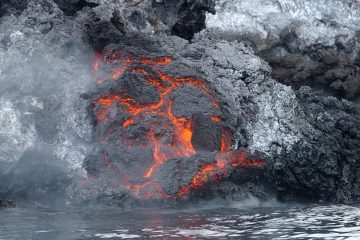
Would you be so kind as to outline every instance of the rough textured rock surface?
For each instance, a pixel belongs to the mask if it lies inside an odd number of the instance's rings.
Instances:
[[[75,1],[48,0],[42,1],[5,1],[0,1],[0,81],[2,86],[0,93],[0,147],[1,177],[0,196],[7,196],[26,201],[37,200],[45,202],[48,200],[63,201],[64,190],[71,181],[76,181],[84,177],[85,171],[82,167],[82,163],[92,146],[91,137],[92,126],[88,120],[86,108],[87,101],[80,97],[82,93],[89,91],[89,87],[95,84],[92,74],[91,62],[95,54],[87,33],[98,26],[103,27],[102,22],[106,21],[112,31],[117,28],[110,22],[116,7],[123,6],[124,2],[120,1]],[[153,16],[143,9],[152,7],[149,0],[146,4],[137,5],[135,0],[128,9],[148,14],[143,19]],[[163,14],[174,14],[169,17],[177,20],[178,9],[182,5],[178,1],[172,5],[165,5],[171,10]],[[199,5],[200,17],[204,14],[206,2],[197,1],[187,2],[196,9]],[[165,25],[158,18],[152,21],[153,26],[162,26],[159,31],[171,31],[172,25]],[[43,171],[48,171],[48,175],[41,177]],[[157,6],[164,7],[164,3],[159,2]],[[208,2],[210,9],[212,4]]]
[[[161,0],[137,0],[127,1],[123,0],[119,1],[103,0],[95,12],[97,14],[94,19],[97,23],[94,27],[103,28],[108,25],[108,21],[109,19],[116,29],[122,33],[137,32],[141,32],[150,34],[163,32],[179,36],[189,40],[198,32],[205,28],[206,13],[208,12],[215,13],[215,4],[214,0],[169,0],[165,1]]]
[[[0,198],[0,209],[3,208],[15,207],[16,205],[13,201],[7,200],[1,200]]]
[[[117,118],[116,122],[100,125],[95,117],[96,112],[101,112],[101,108],[94,107],[93,100],[119,92],[128,94],[142,105],[157,103],[161,97],[154,88],[159,82],[148,83],[141,72],[134,73],[127,69],[115,75],[114,80],[108,79],[98,86],[93,75],[92,62],[96,55],[94,49],[110,53],[112,48],[121,50],[151,59],[173,58],[171,62],[162,67],[154,66],[144,70],[154,73],[154,79],[158,81],[161,76],[157,71],[177,79],[197,79],[207,85],[219,104],[218,111],[206,104],[207,95],[201,97],[193,86],[182,86],[182,90],[171,95],[175,102],[171,112],[178,117],[194,118],[195,129],[191,142],[199,150],[199,154],[184,158],[171,158],[159,171],[157,180],[168,195],[177,192],[193,178],[198,166],[215,162],[219,146],[219,135],[216,130],[220,125],[230,130],[232,148],[223,151],[246,152],[250,160],[262,159],[266,165],[256,168],[243,169],[229,166],[222,181],[211,181],[204,192],[195,190],[194,195],[207,196],[213,194],[239,199],[253,195],[266,200],[273,193],[285,200],[301,200],[345,202],[360,202],[359,166],[360,121],[353,105],[349,101],[315,96],[308,87],[296,90],[275,81],[271,76],[271,67],[244,43],[213,39],[205,34],[196,35],[191,43],[178,37],[164,34],[178,29],[186,39],[201,28],[204,11],[212,9],[213,1],[157,1],[153,7],[150,1],[119,3],[108,1],[72,1],[75,5],[71,11],[62,10],[61,1],[44,0],[23,2],[2,1],[0,7],[0,112],[0,163],[0,198],[61,201],[65,194],[69,204],[96,201],[121,205],[132,196],[124,183],[128,180],[118,170],[140,170],[153,154],[151,150],[133,148],[129,150],[117,139],[98,139],[99,133],[113,131],[104,136],[117,137],[116,133],[131,135],[140,145],[147,125],[141,125],[128,132],[120,127],[125,121],[116,105],[106,111],[107,116]],[[131,62],[133,67],[151,65],[151,60]],[[221,115],[213,123],[208,120],[214,114]],[[111,73],[114,63],[104,70],[104,74]],[[333,64],[331,56],[326,58],[327,64]],[[193,14],[186,8],[195,8],[194,12],[199,14]],[[128,4],[126,9],[117,8],[123,4]],[[157,11],[162,11],[164,16],[153,14]],[[161,10],[161,6],[169,7],[169,11]],[[190,103],[189,111],[183,109]],[[203,135],[212,136],[203,140]],[[138,184],[141,180],[131,179]],[[284,39],[290,38],[285,34]]]
[[[86,44],[81,40],[83,36],[80,23],[67,18],[54,2],[50,1],[20,1],[18,6],[14,0],[4,4],[10,4],[19,11],[6,7],[9,12],[0,19],[0,81],[1,85],[0,96],[0,160],[1,164],[0,173],[1,179],[0,196],[5,195],[4,199],[36,200],[59,199],[64,195],[64,190],[72,178],[80,178],[85,172],[81,167],[91,135],[91,127],[87,118],[86,103],[80,96],[82,92],[87,91],[92,84],[91,71],[88,64],[91,60],[93,55],[91,46]]]
[[[273,70],[272,77],[297,89],[305,85],[310,86],[321,95],[331,95],[352,100],[358,104],[360,95],[359,62],[359,40],[360,6],[357,1],[345,0],[325,1],[293,0],[289,1],[285,0],[270,1],[272,0],[243,1],[223,0],[217,3],[217,14],[213,16],[209,15],[207,24],[211,28],[221,28],[220,33],[215,29],[212,36],[217,36],[221,39],[231,39],[246,42],[262,57],[269,63]],[[259,7],[253,9],[254,4]]]
[[[267,164],[261,181],[269,181],[271,188],[277,192],[280,198],[291,200],[301,199],[346,202],[355,202],[359,200],[359,184],[357,176],[359,171],[358,166],[360,137],[359,132],[359,118],[356,114],[354,106],[346,100],[338,100],[332,97],[316,97],[309,88],[302,88],[294,92],[291,88],[276,82],[271,77],[271,68],[242,43],[213,40],[209,40],[206,36],[199,35],[192,44],[176,37],[138,36],[123,40],[116,46],[122,49],[134,49],[141,52],[145,56],[171,56],[174,60],[169,66],[163,69],[164,73],[174,77],[192,77],[203,80],[212,90],[221,107],[221,117],[226,125],[233,131],[233,148],[240,149],[246,149],[254,154],[261,153]],[[148,45],[143,46],[144,37]]]

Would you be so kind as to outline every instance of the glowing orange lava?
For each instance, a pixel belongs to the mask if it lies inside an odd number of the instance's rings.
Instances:
[[[144,198],[152,198],[156,197],[155,193],[162,198],[171,198],[176,197],[167,195],[159,184],[152,181],[160,166],[168,160],[177,157],[189,157],[197,153],[192,144],[193,128],[193,119],[175,116],[173,110],[173,102],[169,94],[175,89],[184,85],[190,85],[197,88],[207,96],[212,102],[214,108],[219,110],[219,104],[213,94],[204,81],[198,79],[187,77],[172,77],[154,69],[150,74],[148,69],[157,66],[166,66],[174,60],[168,56],[155,59],[134,57],[122,51],[113,51],[109,56],[101,56],[97,55],[92,65],[95,76],[101,65],[110,65],[114,67],[110,75],[106,79],[118,80],[126,71],[135,74],[142,74],[145,80],[157,89],[160,98],[158,102],[147,104],[141,104],[135,99],[123,96],[120,94],[109,94],[94,101],[93,105],[97,110],[96,119],[98,123],[104,123],[112,120],[110,116],[110,110],[114,108],[132,115],[118,127],[125,128],[130,127],[146,117],[158,117],[161,121],[161,125],[171,129],[173,133],[173,139],[169,140],[165,138],[157,131],[158,125],[151,125],[146,137],[147,137],[148,144],[144,147],[151,147],[153,154],[153,163],[143,174],[143,182],[139,183],[128,183],[127,187],[136,196]],[[188,186],[182,187],[176,195],[178,197],[184,197],[193,189],[200,188],[212,181],[218,181],[229,175],[231,168],[240,168],[246,166],[255,166],[260,167],[264,165],[264,162],[260,160],[249,160],[244,152],[234,151],[230,151],[232,143],[231,140],[231,135],[228,131],[224,130],[221,140],[220,152],[216,153],[216,162],[202,165],[198,170],[192,181]],[[111,160],[106,154],[104,157],[104,164],[107,168],[111,164]],[[217,123],[221,123],[221,116],[212,116],[211,120]],[[103,77],[96,82],[103,83]],[[124,144],[129,146],[129,142]],[[131,66],[136,63],[135,67]],[[156,73],[158,77],[154,77]],[[140,67],[144,65],[147,67]]]
[[[211,119],[213,122],[220,122],[221,120],[222,119],[218,116],[212,116]]]
[[[174,60],[170,57],[163,57],[165,58],[155,59],[145,58],[141,59],[141,62],[145,64],[158,65],[165,65],[169,64]]]
[[[92,66],[93,70],[95,74],[99,71],[101,58],[102,58],[102,54],[98,52],[97,52],[93,61]]]
[[[135,122],[134,119],[130,118],[126,120],[125,120],[122,126],[124,128],[134,123]]]
[[[227,167],[230,165],[234,168],[240,168],[240,169],[248,167],[263,167],[266,163],[262,160],[251,160],[247,158],[247,154],[244,152],[234,151],[229,152],[219,152],[216,157],[216,162],[211,164],[206,164],[202,166],[198,171],[192,182],[188,185],[180,189],[178,193],[178,197],[185,197],[192,190],[201,188],[205,186],[209,183],[215,181],[220,181],[230,173],[230,169]]]

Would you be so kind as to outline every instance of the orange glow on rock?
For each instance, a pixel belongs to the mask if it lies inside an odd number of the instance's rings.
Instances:
[[[103,122],[105,118],[108,111],[110,110],[114,103],[116,103],[119,99],[120,101],[120,96],[118,95],[112,95],[114,96],[109,96],[102,98],[97,99],[94,103],[95,106],[99,106],[100,104],[101,109],[99,113],[96,117],[97,121],[99,122]]]
[[[95,55],[95,57],[92,64],[92,68],[95,74],[99,71],[101,58],[102,58],[102,54],[98,52]]]
[[[111,75],[107,79],[117,79],[126,72],[144,75],[144,80],[156,88],[160,99],[156,103],[141,104],[135,99],[119,94],[109,94],[94,101],[93,106],[97,109],[96,119],[98,124],[107,122],[112,120],[110,116],[110,110],[115,109],[130,115],[121,125],[122,128],[128,128],[145,119],[157,119],[161,122],[157,124],[150,122],[149,129],[145,137],[147,142],[143,147],[152,148],[153,162],[142,174],[142,179],[140,183],[126,183],[126,188],[130,190],[134,196],[141,198],[152,198],[159,197],[166,199],[177,197],[181,198],[187,196],[191,190],[202,188],[212,181],[219,181],[227,176],[231,172],[233,168],[241,168],[250,166],[261,167],[266,164],[261,160],[249,160],[245,152],[234,151],[230,151],[232,144],[231,135],[227,130],[223,129],[221,140],[220,152],[214,154],[216,155],[215,162],[201,165],[190,184],[181,188],[174,196],[167,195],[163,190],[161,185],[155,182],[156,174],[161,166],[163,164],[170,159],[180,157],[190,157],[197,153],[192,144],[192,140],[194,129],[194,119],[177,116],[174,114],[173,107],[174,103],[170,93],[180,87],[186,85],[190,85],[196,88],[210,98],[215,109],[219,109],[219,104],[212,92],[204,81],[189,77],[172,77],[157,70],[152,71],[152,76],[147,69],[157,66],[165,66],[169,64],[174,60],[170,57],[165,57],[157,59],[132,57],[131,59],[128,54],[122,51],[114,51],[108,56],[96,56],[93,66],[94,71],[98,72],[101,60],[106,65],[112,65]],[[159,129],[159,125],[171,130],[172,136],[165,136]],[[130,148],[132,144],[132,140],[121,137],[120,138],[124,145]],[[221,116],[211,116],[212,122],[221,122]],[[106,154],[104,157],[104,163],[107,168],[111,164]],[[140,64],[147,65],[144,69]],[[137,64],[134,69],[133,64]],[[154,76],[156,72],[158,77]]]
[[[119,77],[126,71],[129,66],[130,65],[127,65],[123,66],[113,72],[111,78],[114,79],[118,78]]]
[[[122,126],[124,128],[134,123],[135,122],[134,119],[130,118],[126,120],[125,120]]]
[[[197,189],[201,189],[209,183],[213,181],[220,181],[229,174],[230,174],[230,170],[229,166],[232,166],[234,168],[240,169],[248,167],[263,167],[266,163],[262,160],[251,160],[247,158],[247,154],[244,152],[234,151],[229,152],[219,152],[216,157],[216,162],[211,164],[205,164],[200,168],[190,184],[182,188],[178,191],[177,196],[181,198],[187,196],[190,191]]]
[[[220,149],[222,152],[230,150],[232,147],[232,137],[229,131],[228,130],[223,128],[223,133],[221,139],[221,147]]]
[[[153,155],[155,161],[153,165],[148,169],[144,176],[146,178],[147,178],[151,177],[155,168],[156,168],[166,161],[168,156],[167,157],[166,153],[162,152],[162,145],[159,139],[157,139],[154,135],[152,131],[150,131],[149,136],[151,140],[152,140],[154,144]]]
[[[221,120],[222,119],[218,116],[212,116],[211,119],[213,122],[220,122]]]
[[[149,73],[145,70],[141,68],[135,68],[130,71],[133,73],[140,73],[145,75]]]
[[[170,57],[163,57],[165,58],[155,59],[145,58],[141,59],[141,62],[145,64],[156,65],[167,65],[169,64],[174,60]]]

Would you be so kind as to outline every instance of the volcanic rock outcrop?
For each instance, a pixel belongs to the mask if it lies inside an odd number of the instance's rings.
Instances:
[[[360,202],[359,162],[360,156],[360,120],[351,102],[334,98],[315,96],[307,86],[296,90],[275,81],[271,76],[271,67],[244,43],[214,39],[207,33],[199,33],[189,42],[194,33],[204,27],[204,13],[213,9],[213,1],[72,1],[71,9],[64,9],[64,1],[45,0],[16,5],[9,1],[1,5],[0,44],[0,80],[2,84],[0,104],[0,139],[0,160],[3,164],[0,173],[0,197],[4,199],[19,199],[30,196],[58,201],[65,195],[69,205],[97,201],[122,205],[127,202],[162,201],[174,202],[178,200],[217,196],[241,199],[251,196],[266,199],[275,195],[284,200],[300,200],[344,202]],[[169,32],[182,37],[169,36]]]
[[[359,135],[359,118],[350,102],[330,97],[316,97],[308,87],[295,91],[271,79],[271,68],[242,43],[210,40],[204,35],[199,35],[192,44],[176,37],[135,35],[128,38],[122,38],[120,42],[106,47],[100,61],[94,64],[97,72],[100,64],[106,67],[98,79],[99,85],[96,91],[85,96],[91,101],[90,111],[94,117],[95,135],[99,142],[98,152],[84,163],[91,177],[108,174],[113,178],[115,172],[125,171],[131,175],[123,179],[122,185],[136,196],[154,198],[165,198],[182,197],[202,189],[210,190],[221,181],[227,182],[222,189],[225,195],[242,189],[246,194],[267,198],[271,192],[286,200],[293,199],[351,202],[358,201],[359,197],[357,178],[360,140]],[[226,140],[225,131],[231,136],[224,148],[220,145]],[[221,159],[221,154],[235,156]],[[255,183],[256,187],[248,187],[248,183]],[[127,174],[117,174],[123,177]]]
[[[253,47],[257,54],[264,58],[272,68],[272,77],[298,90],[302,86],[311,86],[319,95],[330,95],[354,101],[359,109],[360,83],[359,74],[359,56],[360,48],[359,42],[360,6],[358,1],[342,0],[328,1],[324,0],[316,1],[304,0],[300,1],[294,0],[289,1],[281,0],[260,0],[252,1],[220,0],[217,6],[217,14],[213,16],[209,15],[208,22],[209,28],[217,28],[212,32],[212,36],[221,39],[238,40],[244,42]],[[260,8],[253,8],[254,4]]]
[[[204,187],[209,180],[219,180],[228,178],[233,168],[262,167],[266,164],[263,160],[248,157],[244,151],[236,150],[231,151],[232,145],[231,129],[226,126],[224,120],[228,118],[221,112],[221,104],[215,94],[215,86],[208,86],[208,82],[196,77],[203,75],[196,73],[196,68],[186,66],[181,55],[177,56],[175,49],[168,52],[163,52],[155,46],[151,46],[147,49],[138,44],[133,46],[129,43],[134,41],[123,39],[122,44],[110,45],[104,50],[104,56],[95,60],[94,69],[100,72],[100,66],[110,67],[108,76],[100,73],[98,90],[90,96],[96,134],[101,148],[100,155],[90,158],[85,165],[90,176],[99,176],[102,167],[113,169],[117,175],[126,178],[121,183],[139,197],[151,197],[155,195],[166,198],[184,196],[191,190]],[[185,46],[183,40],[170,37],[169,41]],[[137,36],[138,40],[144,36]]]

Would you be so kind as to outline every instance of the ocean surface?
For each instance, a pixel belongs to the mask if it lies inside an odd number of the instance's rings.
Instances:
[[[172,210],[151,209],[123,210],[111,208],[81,209],[69,209],[61,211],[32,207],[22,207],[0,210],[0,240],[23,239],[39,239],[44,240],[67,239],[194,239],[360,239],[360,207],[343,205],[294,205],[269,204],[254,206],[240,203],[223,206],[210,204],[206,206]]]

